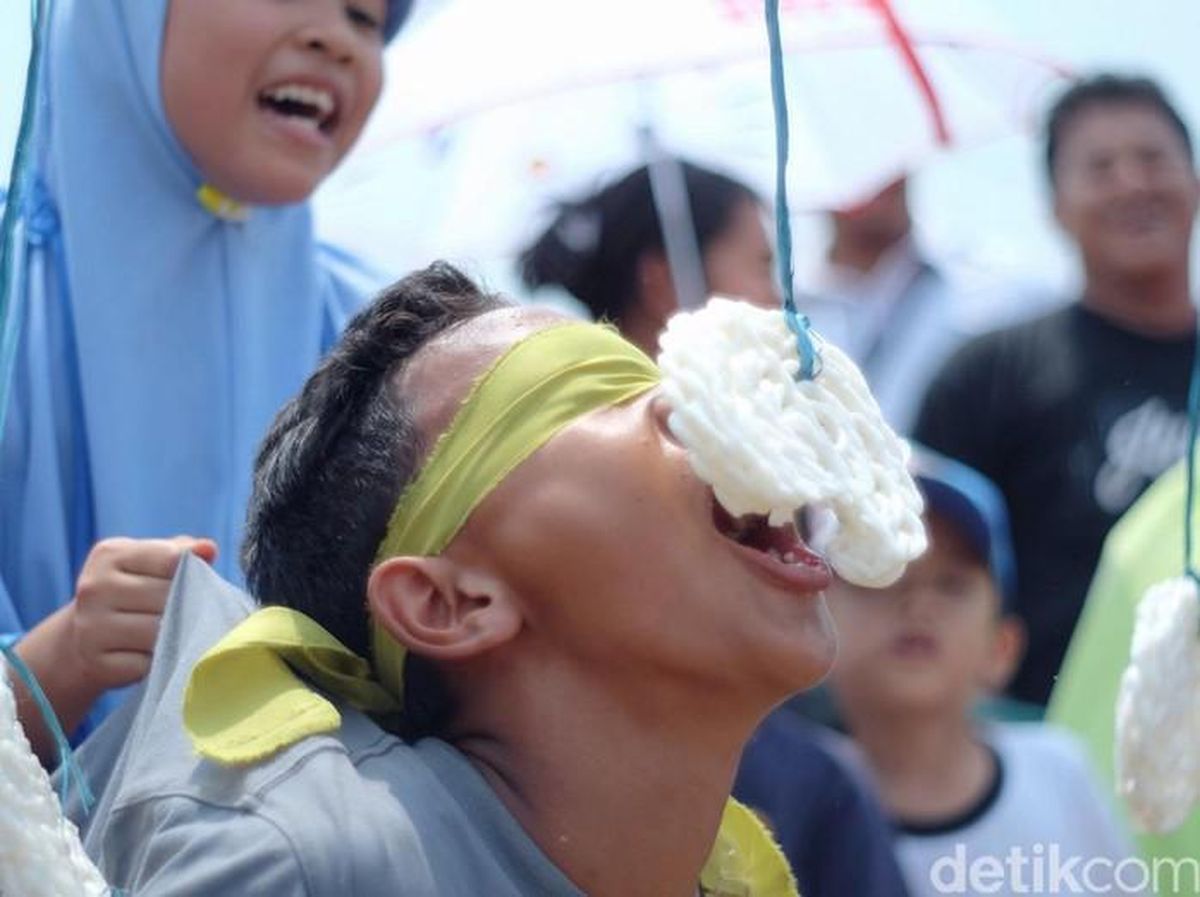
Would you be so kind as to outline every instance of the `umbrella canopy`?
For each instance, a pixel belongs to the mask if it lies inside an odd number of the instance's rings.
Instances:
[[[766,34],[760,0],[611,0],[602,4],[570,4],[555,0],[452,0],[388,51],[388,89],[359,148],[318,199],[323,232],[389,264],[417,264],[436,254],[467,260],[492,260],[509,255],[544,223],[550,200],[578,193],[646,161],[648,133],[667,152],[728,172],[768,195],[773,176],[774,144]],[[1065,69],[1053,60],[1008,41],[991,8],[978,0],[781,0],[780,14],[791,121],[790,195],[796,209],[829,208],[853,201],[917,166],[939,149],[976,142],[1021,128]]]

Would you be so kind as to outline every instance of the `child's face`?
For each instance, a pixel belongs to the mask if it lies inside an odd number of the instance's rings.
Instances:
[[[1020,625],[999,615],[999,599],[989,572],[959,532],[939,517],[932,516],[927,520],[931,544],[926,554],[910,565],[904,577],[893,587],[875,590],[859,588],[839,581],[828,595],[839,633],[840,651],[831,677],[839,701],[853,713],[965,711],[983,689],[999,689],[1011,673],[1020,648]]]
[[[161,87],[166,113],[175,133],[208,182],[232,198],[252,204],[283,204],[304,200],[335,167],[355,141],[379,95],[382,81],[383,24],[388,5],[382,0],[171,0],[166,28],[161,69]]]

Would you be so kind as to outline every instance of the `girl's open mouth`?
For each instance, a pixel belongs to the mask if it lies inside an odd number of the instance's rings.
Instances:
[[[331,90],[297,82],[286,82],[263,89],[258,95],[258,103],[260,107],[276,115],[325,135],[331,134],[336,128],[340,119],[340,106],[336,94]]]

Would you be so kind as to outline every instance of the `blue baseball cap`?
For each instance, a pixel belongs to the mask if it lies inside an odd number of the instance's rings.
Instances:
[[[1003,609],[1007,612],[1014,610],[1016,591],[1016,568],[1006,503],[998,487],[987,477],[975,469],[913,442],[909,469],[925,499],[927,508],[955,526],[985,563],[1001,596]]]
[[[414,0],[388,0],[386,16],[384,24],[384,33],[385,41],[390,41],[398,32],[406,20],[412,8]]]

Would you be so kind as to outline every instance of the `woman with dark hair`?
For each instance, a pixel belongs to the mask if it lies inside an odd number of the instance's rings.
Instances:
[[[627,338],[654,355],[659,332],[679,305],[665,249],[663,232],[652,191],[649,169],[645,165],[580,200],[563,203],[549,228],[522,253],[519,264],[522,279],[528,287],[559,286],[584,304],[595,318],[613,321]],[[773,250],[766,231],[764,203],[751,188],[727,176],[686,162],[680,162],[708,294],[728,295],[773,307],[780,302],[773,269]]]

